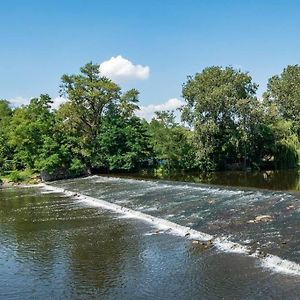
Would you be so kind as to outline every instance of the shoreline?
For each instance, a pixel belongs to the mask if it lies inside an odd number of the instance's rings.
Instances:
[[[207,186],[211,186],[219,188],[223,188],[249,190],[255,189],[265,191],[267,191],[295,193],[300,194],[300,168],[295,168],[291,169],[250,172],[236,171],[228,171],[206,172],[201,173],[173,171],[164,175],[158,175],[151,172],[151,169],[141,169],[135,172],[112,172],[94,173],[89,175],[85,174],[69,177],[59,178],[51,180],[45,180],[39,173],[32,171],[24,175],[20,173],[20,177],[14,179],[8,174],[4,176],[0,176],[0,189],[1,187],[1,179],[3,188],[7,187],[37,184],[42,183],[49,183],[57,181],[84,178],[88,178],[92,176],[117,177],[128,179],[145,180],[166,181],[182,183],[188,183]]]
[[[16,188],[20,187],[19,188],[31,187],[32,185],[32,187],[37,186],[37,187],[44,182],[40,181],[42,182],[32,183],[21,182],[15,183],[16,182],[3,181],[0,185],[0,189],[12,188],[12,187]]]

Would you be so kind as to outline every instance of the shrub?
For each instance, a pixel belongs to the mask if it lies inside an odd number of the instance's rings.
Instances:
[[[30,170],[24,170],[22,171],[18,170],[14,170],[13,172],[12,170],[8,176],[8,180],[15,183],[29,181],[31,177],[32,173],[32,171]]]

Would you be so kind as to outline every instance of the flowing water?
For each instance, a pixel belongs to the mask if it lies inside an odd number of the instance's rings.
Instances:
[[[62,181],[51,183],[55,188],[40,187],[0,189],[0,299],[65,298],[135,299],[280,299],[298,299],[300,294],[300,196],[297,192],[242,188],[233,188],[200,184],[155,180],[147,180],[102,176],[94,176],[86,178]],[[157,230],[158,220],[169,220],[171,225],[178,224],[212,236],[216,239],[236,242],[240,245],[274,255],[267,259],[236,253],[225,247],[213,247],[208,249],[183,236],[173,234],[171,230]],[[145,220],[103,208],[103,201],[144,213]],[[260,215],[271,215],[270,222],[248,222]],[[66,190],[93,197],[87,198],[62,192]],[[155,217],[153,224],[146,222],[148,216]]]

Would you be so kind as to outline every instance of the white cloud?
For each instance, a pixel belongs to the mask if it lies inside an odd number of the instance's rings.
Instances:
[[[8,100],[11,104],[14,107],[18,107],[22,105],[27,105],[29,104],[31,99],[35,97],[25,98],[24,98],[20,96],[14,98]],[[52,98],[53,104],[52,102],[51,108],[54,109],[58,109],[61,104],[67,101],[67,98],[61,97],[55,97],[57,98]]]
[[[8,100],[12,105],[13,107],[17,107],[22,105],[26,105],[29,104],[30,100],[22,97],[20,96],[18,96],[14,98]]]
[[[53,102],[51,106],[52,109],[57,109],[59,108],[61,104],[65,103],[68,99],[63,97],[57,97],[52,99]]]
[[[101,63],[99,67],[100,73],[105,76],[113,80],[119,81],[134,80],[144,80],[148,78],[150,73],[150,69],[149,66],[135,65],[130,61],[128,59],[124,58],[120,55],[116,56],[117,57],[112,57],[108,60]]]
[[[154,114],[156,111],[171,110],[175,110],[185,104],[185,102],[176,98],[171,98],[164,103],[155,105],[151,104],[146,106],[141,106],[139,111],[138,109],[137,113],[136,111],[136,115],[149,121],[153,118]]]

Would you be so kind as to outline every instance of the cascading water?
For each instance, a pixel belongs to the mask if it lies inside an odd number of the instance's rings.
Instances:
[[[84,201],[147,221],[157,226],[191,238],[203,240],[214,239],[214,245],[218,248],[226,251],[250,254],[259,258],[262,265],[276,271],[300,275],[300,258],[299,254],[300,242],[300,220],[298,216],[300,209],[300,198],[298,194],[250,189],[232,189],[193,184],[163,181],[139,180],[99,176],[87,177],[89,178],[63,181],[53,183],[54,186],[74,192],[80,193],[79,201]],[[259,222],[254,219],[259,216],[270,216],[270,220]]]
[[[94,176],[89,178],[60,181],[45,185],[0,189],[0,299],[42,299],[46,298],[61,299],[87,298],[114,299],[263,299],[267,297],[274,299],[297,299],[300,292],[299,262],[297,258],[298,236],[298,195],[290,193],[215,187],[185,183]],[[273,218],[268,222],[248,222],[263,214],[269,214]]]

